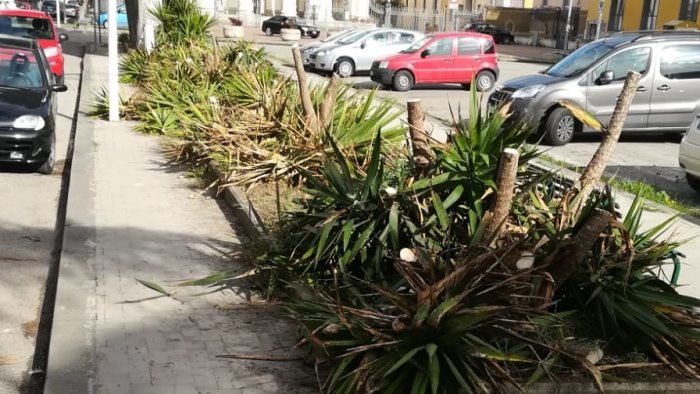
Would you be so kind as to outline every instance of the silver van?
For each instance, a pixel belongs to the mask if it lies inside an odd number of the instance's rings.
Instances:
[[[413,42],[422,37],[424,33],[400,29],[379,28],[366,31],[361,34],[356,34],[340,40],[333,46],[315,51],[310,55],[311,61],[310,67],[317,70],[329,72],[335,72],[342,77],[348,77],[359,71],[369,71],[374,60],[387,55],[396,53],[409,47]]]
[[[618,33],[587,44],[539,74],[520,77],[508,81],[499,86],[489,97],[489,106],[496,106],[511,98],[511,119],[523,121],[543,135],[544,142],[553,145],[564,145],[571,140],[575,132],[590,131],[573,117],[569,111],[559,105],[558,101],[564,99],[574,102],[594,115],[605,125],[609,122],[624,80],[629,70],[637,71],[642,74],[641,81],[623,127],[623,131],[674,133],[681,133],[687,130],[700,107],[700,32],[680,31]]]

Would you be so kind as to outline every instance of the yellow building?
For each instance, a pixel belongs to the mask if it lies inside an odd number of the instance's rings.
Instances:
[[[591,0],[588,9],[587,29],[589,37],[595,36],[599,14],[599,7],[603,12],[602,17],[601,32],[643,30],[663,30],[665,25],[673,25],[677,27],[697,27],[700,21],[700,0]]]

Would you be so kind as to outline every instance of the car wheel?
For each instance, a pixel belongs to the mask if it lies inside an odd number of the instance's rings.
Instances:
[[[104,30],[105,29],[108,29],[108,22],[109,21],[105,20],[102,25],[103,25]]]
[[[402,70],[397,72],[393,79],[393,88],[397,91],[402,92],[409,91],[413,87],[414,81],[413,75],[408,71]]]
[[[508,45],[513,43],[513,39],[511,37],[507,36],[505,37],[504,37],[502,41],[504,45],[505,44]]]
[[[700,192],[700,178],[694,176],[690,174],[686,173],[686,178],[688,185],[696,191]]]
[[[310,37],[314,39],[318,38],[320,33],[314,33],[310,34]]]
[[[265,35],[268,36],[272,36],[273,34],[272,29],[269,27],[268,26],[265,30]]]
[[[337,61],[335,68],[335,71],[340,77],[345,78],[352,76],[354,73],[354,64],[352,60],[348,58],[342,58]]]
[[[492,89],[494,85],[496,80],[495,76],[492,72],[488,71],[482,71],[477,74],[475,79],[476,83],[476,87],[477,91],[482,92],[486,92]]]
[[[47,160],[43,163],[39,167],[37,171],[42,174],[52,174],[53,172],[55,162],[56,142],[56,137],[54,132],[52,139],[51,147],[51,151]]]
[[[553,110],[547,119],[545,126],[544,142],[553,146],[561,146],[565,145],[572,140],[575,131],[577,127],[576,121],[572,114],[565,108],[560,107]]]

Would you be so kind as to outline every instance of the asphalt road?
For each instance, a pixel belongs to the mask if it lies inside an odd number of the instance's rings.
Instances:
[[[670,196],[693,206],[700,206],[700,194],[688,186],[683,172],[678,165],[678,147],[681,137],[677,135],[668,136],[648,133],[644,134],[623,135],[615,150],[607,169],[607,176],[614,176],[618,179],[639,180],[665,191]],[[408,92],[380,91],[379,96],[391,99],[404,106],[408,100],[420,98],[427,114],[434,117],[447,120],[451,119],[450,108],[456,113],[460,107],[464,117],[468,113],[469,95],[460,85],[420,85]],[[595,134],[586,134],[574,137],[574,141],[563,147],[542,146],[542,150],[550,157],[576,167],[585,167],[600,143],[600,136]],[[501,72],[498,83],[520,76],[535,73],[549,65],[517,61],[500,61],[499,66]],[[289,46],[267,44],[262,46],[273,56],[292,65],[291,50]],[[355,76],[347,79],[357,89],[370,89],[380,86],[370,80],[368,76]]]
[[[21,386],[27,382],[35,350],[35,343],[48,269],[56,247],[56,227],[62,183],[62,176],[76,104],[80,74],[80,43],[64,43],[66,83],[69,91],[59,94],[57,124],[57,163],[53,175],[43,175],[31,172],[20,166],[0,165],[0,178],[2,207],[0,211],[0,298],[0,393],[7,394],[26,392]]]

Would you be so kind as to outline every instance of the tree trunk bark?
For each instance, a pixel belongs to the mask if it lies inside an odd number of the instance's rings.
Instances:
[[[484,235],[485,240],[493,239],[495,241],[501,232],[510,212],[514,191],[516,179],[519,157],[519,153],[516,149],[508,148],[502,152],[500,159],[496,181],[497,189],[496,196],[491,209],[493,215],[489,223],[486,228]]]
[[[292,47],[293,57],[297,75],[299,91],[301,97],[305,120],[307,126],[311,129],[313,133],[318,134],[319,130],[319,124],[313,105],[308,84],[298,43],[295,43]]]
[[[600,179],[607,165],[609,159],[621,134],[622,128],[640,80],[640,74],[635,72],[629,71],[621,92],[618,98],[616,105],[606,132],[601,143],[579,180],[578,185],[579,192],[572,206],[573,217],[576,217],[581,208],[584,204]]]
[[[143,18],[143,12],[145,12],[144,1],[134,0],[125,0],[129,30],[129,40],[131,45],[134,46],[139,42],[139,38],[140,24]]]
[[[605,229],[615,218],[610,212],[600,209],[596,209],[592,215],[581,229],[572,237],[570,241],[555,250],[552,254],[545,258],[544,265],[551,265],[547,270],[551,275],[554,281],[554,287],[556,291],[568,278],[576,272],[585,261],[586,255],[593,246],[600,235]]]
[[[334,73],[329,83],[326,88],[323,101],[320,107],[320,117],[319,121],[320,123],[320,127],[327,127],[332,119],[333,117],[333,111],[338,90],[341,85],[342,81],[338,75]]]
[[[409,134],[411,141],[412,156],[417,170],[420,170],[426,167],[429,163],[432,157],[432,153],[430,147],[424,125],[424,118],[425,118],[420,99],[412,99],[407,102],[407,114],[409,129]]]

